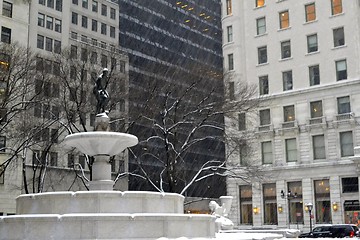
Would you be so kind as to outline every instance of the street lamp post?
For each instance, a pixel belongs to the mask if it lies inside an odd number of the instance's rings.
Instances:
[[[289,189],[287,193],[285,193],[282,189],[281,192],[281,198],[283,199],[287,199],[288,201],[287,200],[288,210],[288,215],[287,219],[288,217],[289,227],[290,227],[291,220],[290,211],[290,200],[298,197],[296,192],[294,193],[292,193],[291,189],[290,191]]]
[[[310,232],[312,232],[312,214],[313,204],[311,203],[307,203],[306,206],[308,210],[310,219]]]

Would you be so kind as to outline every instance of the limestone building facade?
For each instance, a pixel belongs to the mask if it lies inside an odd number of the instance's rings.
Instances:
[[[247,156],[232,155],[233,163],[259,165],[266,177],[249,183],[228,178],[227,185],[228,194],[234,197],[231,219],[241,227],[287,227],[309,229],[310,220],[309,203],[312,203],[311,219],[313,224],[334,223],[358,223],[360,210],[359,197],[359,169],[354,159],[354,147],[360,144],[359,109],[360,93],[360,0],[301,0],[297,1],[283,0],[252,0],[244,1],[222,0],[223,55],[225,71],[233,76],[226,86],[227,90],[235,100],[239,91],[238,86],[243,82],[256,86],[258,90],[256,98],[261,100],[260,106],[252,112],[239,113],[239,122],[228,122],[227,132],[236,135],[246,134],[248,143]]]

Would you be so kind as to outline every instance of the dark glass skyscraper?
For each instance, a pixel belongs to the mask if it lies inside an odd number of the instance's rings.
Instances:
[[[142,101],[149,94],[149,89],[155,85],[165,85],[171,82],[180,88],[186,87],[194,78],[199,77],[205,69],[213,74],[206,77],[207,84],[214,87],[216,91],[213,95],[214,99],[222,100],[223,90],[222,72],[221,9],[220,0],[190,0],[186,1],[164,0],[119,0],[120,10],[120,47],[129,54],[130,107],[129,111],[130,121],[137,116],[139,111],[141,111]],[[197,162],[199,166],[205,161],[214,157],[224,159],[224,145],[219,141],[210,141],[202,144],[186,156],[185,162]],[[225,181],[210,179],[201,183],[201,189],[195,186],[186,194],[196,196],[203,195],[215,197],[226,193]],[[130,176],[129,190],[155,190],[146,183]],[[144,134],[141,128],[147,128],[136,123],[130,130],[134,135],[139,135],[139,131]],[[136,172],[139,168],[130,156],[129,165],[129,171]],[[208,94],[205,89],[199,88],[197,94],[202,95]],[[154,165],[154,172],[160,171]],[[147,164],[152,165],[151,160]],[[223,121],[221,117],[218,121]],[[214,187],[216,183],[216,192]]]

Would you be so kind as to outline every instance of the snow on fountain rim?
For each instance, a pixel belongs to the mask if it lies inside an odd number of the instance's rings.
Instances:
[[[81,152],[90,156],[105,155],[109,156],[113,156],[119,154],[128,147],[135,146],[138,142],[138,138],[135,136],[130,134],[117,132],[95,131],[93,132],[86,132],[76,133],[66,136],[64,140],[65,144],[72,147],[76,147]]]

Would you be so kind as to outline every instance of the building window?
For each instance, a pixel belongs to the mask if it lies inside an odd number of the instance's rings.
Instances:
[[[257,7],[261,7],[265,5],[265,0],[255,0],[255,6]]]
[[[41,13],[38,13],[38,26],[43,27],[45,26],[45,15]]]
[[[323,116],[322,103],[322,101],[313,101],[315,102],[311,102],[310,105],[311,114],[311,118],[319,118]]]
[[[56,152],[50,152],[50,166],[57,166],[58,164],[58,153]]]
[[[54,8],[54,0],[47,0],[47,7],[52,8]]]
[[[319,65],[314,65],[316,66],[310,66],[309,69],[309,74],[310,86],[319,85],[320,83],[320,76]]]
[[[10,44],[11,42],[11,30],[10,28],[2,27],[1,28],[1,42],[7,43]]]
[[[74,12],[72,12],[72,24],[73,24],[77,25],[78,23],[78,14]]]
[[[124,61],[120,61],[120,71],[121,73],[125,73],[126,67],[126,63]]]
[[[44,49],[44,45],[45,39],[44,41],[44,36],[40,35],[37,35],[37,48],[42,49]]]
[[[61,52],[61,41],[55,40],[54,41],[54,53],[60,54]]]
[[[232,42],[233,40],[233,30],[232,26],[227,26],[227,42]]]
[[[73,168],[74,166],[74,155],[72,154],[68,154],[68,158],[67,167],[69,168]]]
[[[238,130],[241,131],[246,130],[246,117],[245,113],[239,113],[238,116]]]
[[[97,27],[98,25],[97,20],[92,19],[92,31],[93,31],[97,32]]]
[[[244,186],[239,186],[239,190],[240,210],[240,220],[241,224],[243,224],[252,225],[253,221],[252,199],[252,186],[250,185],[242,185]]]
[[[70,52],[70,58],[75,59],[77,58],[77,46],[73,45],[71,45]]]
[[[94,12],[98,12],[98,2],[94,0],[92,2],[92,11]]]
[[[284,122],[290,122],[295,121],[295,114],[294,105],[289,105],[291,106],[285,106],[283,107],[284,115]]]
[[[53,48],[53,39],[51,38],[46,37],[45,48],[45,50],[52,52]]]
[[[5,1],[3,1],[2,14],[2,15],[7,17],[12,18],[12,10],[13,4],[9,2]]]
[[[226,0],[226,11],[227,15],[231,15],[232,13],[232,0]]]
[[[110,37],[115,38],[116,32],[115,27],[111,26],[110,27]]]
[[[283,81],[283,91],[285,91],[292,90],[293,88],[293,82],[292,75],[292,71],[287,71],[282,73]]]
[[[317,34],[315,34],[307,36],[307,43],[308,53],[314,52],[318,51],[318,43]]]
[[[284,29],[289,27],[289,11],[284,11],[279,13],[280,29]]]
[[[234,61],[233,54],[228,54],[228,69],[229,71],[234,70]]]
[[[88,0],[82,0],[82,7],[87,9],[88,7]]]
[[[231,100],[235,100],[235,87],[234,82],[229,82],[229,99]]]
[[[316,12],[315,3],[313,3],[305,5],[305,14],[306,22],[308,22],[316,20]]]
[[[53,17],[47,16],[46,19],[46,28],[52,30],[53,30]]]
[[[351,112],[350,99],[350,97],[348,96],[344,96],[346,97],[341,97],[337,98],[337,104],[338,110],[338,114],[346,114]]]
[[[265,164],[272,164],[273,160],[272,151],[272,143],[271,141],[261,142],[262,163]]]
[[[5,152],[6,148],[6,137],[4,136],[0,136],[0,152]]]
[[[103,54],[101,56],[101,65],[103,68],[107,68],[108,63],[107,56]]]
[[[321,159],[326,159],[325,142],[325,140],[324,135],[315,135],[317,136],[312,136],[313,154],[314,160]]]
[[[269,94],[269,89],[268,76],[266,75],[267,76],[263,76],[259,77],[259,85],[260,95],[265,95]]]
[[[114,8],[110,8],[110,18],[112,19],[116,19],[116,10]]]
[[[346,60],[340,60],[335,62],[336,66],[336,71],[337,81],[338,81],[342,80],[347,79],[347,67]]]
[[[259,47],[258,50],[258,64],[268,63],[267,62],[267,46],[262,46],[264,47]]]
[[[107,16],[107,6],[104,4],[102,4],[101,9],[101,15],[106,16]]]
[[[263,188],[264,214],[264,224],[275,225],[278,223],[277,220],[277,211],[276,188],[276,184],[263,184]]]
[[[329,180],[325,179],[327,180],[316,180],[314,181],[315,197],[315,205],[314,210],[315,208],[316,223],[320,224],[325,223],[331,223],[332,218],[331,217],[330,193],[330,189]]]
[[[41,5],[45,5],[45,0],[39,0],[39,4]]]
[[[107,28],[105,23],[101,23],[101,34],[106,35],[107,33],[106,28]]]
[[[333,33],[334,47],[342,46],[346,44],[345,43],[344,28],[342,27],[334,29],[333,28]]]
[[[257,35],[265,34],[266,32],[266,21],[265,17],[261,17],[261,18],[256,19]]]
[[[342,0],[331,0],[332,15],[334,15],[342,13],[343,9],[342,8]]]
[[[289,215],[290,223],[292,224],[296,224],[303,223],[304,219],[303,212],[302,185],[301,181],[297,181],[299,182],[289,182],[287,183],[287,187],[288,191],[294,194],[296,194],[296,197],[292,197],[288,198],[289,206]]]
[[[342,193],[348,193],[359,192],[359,188],[358,177],[349,177],[347,178],[342,178]]]
[[[57,19],[55,19],[55,31],[61,33],[62,31],[62,24],[61,20]]]
[[[281,58],[283,59],[290,58],[291,56],[291,44],[290,40],[282,42],[281,43]]]
[[[82,16],[82,26],[83,28],[87,28],[88,26],[88,18],[86,16]]]
[[[56,0],[55,4],[55,8],[56,10],[61,12],[62,10],[63,1],[61,0]]]
[[[291,138],[293,139],[287,139],[285,140],[286,156],[286,161],[289,162],[296,162],[297,160],[297,151],[296,138]]]
[[[86,169],[85,168],[86,159],[84,155],[80,155],[79,158],[79,165],[80,165],[82,169]]]
[[[260,126],[266,126],[271,124],[270,111],[270,109],[263,109],[265,110],[261,110],[259,111],[260,121]]]
[[[353,156],[354,154],[353,138],[353,134],[352,131],[348,131],[346,132],[341,132],[340,135],[340,141],[341,153],[341,157]]]
[[[78,0],[72,0],[72,2],[74,5],[78,5]]]
[[[4,182],[5,178],[5,168],[3,163],[1,166],[0,164],[0,184],[4,184],[5,180]],[[0,216],[4,215],[2,214],[4,213],[0,212]]]

